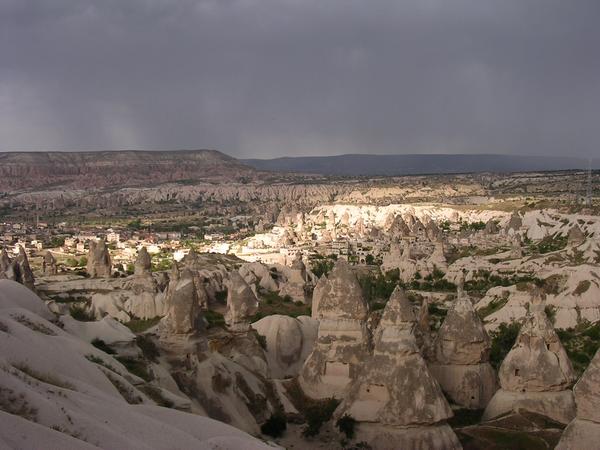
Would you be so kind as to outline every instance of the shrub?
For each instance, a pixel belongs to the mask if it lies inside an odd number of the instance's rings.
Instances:
[[[339,400],[334,398],[330,398],[321,403],[312,405],[308,407],[305,413],[305,417],[307,421],[307,425],[301,434],[306,437],[310,437],[315,436],[319,433],[321,428],[324,423],[330,420],[333,413],[339,404]]]
[[[145,358],[153,362],[157,362],[157,359],[160,355],[158,348],[154,342],[150,337],[143,335],[138,335],[136,338],[136,343],[141,350]]]
[[[255,334],[257,341],[258,342],[262,349],[266,351],[267,349],[267,341],[265,336],[258,333]]]
[[[147,364],[142,360],[126,357],[115,357],[119,362],[124,365],[127,370],[131,373],[146,381],[151,381],[154,377],[152,373],[148,371]]]
[[[147,319],[143,319],[133,318],[128,322],[123,324],[128,327],[133,333],[141,333],[156,325],[160,321],[161,317],[158,316],[153,318]]]
[[[329,259],[319,259],[311,263],[311,270],[319,279],[323,275],[327,275],[332,269],[334,265],[334,261]]]
[[[337,419],[336,426],[340,431],[340,432],[344,433],[347,439],[351,439],[354,437],[355,431],[356,420],[351,416],[345,413],[341,418]]]
[[[96,338],[91,341],[92,345],[102,351],[108,354],[115,354],[115,351],[102,340],[97,338]]]
[[[514,344],[519,333],[520,329],[520,323],[514,322],[509,325],[502,323],[496,331],[489,333],[492,339],[492,343],[490,355],[490,362],[497,371],[502,362]]]
[[[96,320],[93,314],[83,307],[75,305],[70,305],[69,311],[72,317],[76,320],[84,322],[91,322]]]
[[[161,389],[155,386],[147,384],[139,388],[140,390],[153,400],[157,405],[169,408],[173,408],[174,404],[172,401],[164,397]]]
[[[287,427],[287,421],[285,417],[282,413],[278,412],[271,415],[269,419],[261,426],[261,433],[265,435],[271,436],[276,438],[281,436]]]
[[[210,310],[208,310],[204,312],[204,316],[208,324],[207,328],[220,327],[224,327],[225,323],[224,316],[220,313]]]

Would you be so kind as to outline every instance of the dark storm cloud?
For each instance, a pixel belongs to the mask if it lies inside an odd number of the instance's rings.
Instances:
[[[599,0],[417,0],[411,1],[291,0],[0,0],[0,148],[25,150],[146,148],[151,149],[216,148],[236,156],[266,157],[299,154],[469,152],[592,156],[597,153],[600,110]]]

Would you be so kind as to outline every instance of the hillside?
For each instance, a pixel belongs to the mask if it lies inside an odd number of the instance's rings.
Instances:
[[[569,157],[551,157],[474,154],[455,154],[451,155],[439,154],[386,155],[347,154],[343,155],[310,157],[290,157],[270,159],[247,159],[241,161],[259,170],[283,171],[343,176],[406,175],[436,173],[505,172],[545,171],[586,168],[588,164],[586,160]]]
[[[189,151],[113,151],[91,152],[18,152],[0,153],[0,191],[49,187],[80,188],[100,188],[155,185],[168,182],[211,181],[218,182],[234,181],[256,178],[256,170],[245,165],[236,159],[214,150],[191,150]]]

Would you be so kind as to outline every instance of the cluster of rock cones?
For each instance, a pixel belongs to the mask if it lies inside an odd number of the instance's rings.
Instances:
[[[497,374],[489,362],[491,341],[480,319],[459,283],[458,296],[434,339],[427,339],[428,330],[419,319],[411,302],[398,286],[386,305],[378,325],[371,334],[366,324],[368,308],[355,275],[345,262],[339,261],[327,278],[321,279],[317,285],[313,305],[313,316],[320,321],[317,342],[313,351],[307,359],[299,377],[300,386],[309,397],[320,399],[333,396],[342,400],[333,417],[351,416],[356,422],[356,440],[367,442],[373,449],[447,449],[462,448],[459,440],[446,421],[454,415],[449,402],[459,408],[484,409],[484,420],[523,410],[543,415],[565,425],[575,418],[575,401],[578,406],[578,415],[565,432],[561,448],[582,448],[571,443],[589,438],[592,432],[600,436],[600,416],[593,406],[600,403],[600,356],[596,358],[575,389],[575,400],[571,386],[576,378],[565,351],[545,312],[541,294],[533,289],[531,307],[514,346],[506,357]]]

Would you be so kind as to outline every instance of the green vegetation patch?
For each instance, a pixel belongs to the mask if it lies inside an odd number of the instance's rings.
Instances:
[[[84,322],[92,322],[96,320],[95,316],[89,311],[85,307],[77,305],[70,305],[69,311],[72,317],[76,320]]]
[[[260,300],[258,310],[258,312],[252,317],[251,322],[255,322],[267,316],[277,314],[286,315],[294,318],[303,315],[311,315],[311,307],[301,302],[294,302],[291,297],[287,295],[283,297],[277,293],[272,291],[268,291],[259,294]]]
[[[576,288],[573,292],[574,295],[578,295],[578,296],[588,291],[592,283],[588,280],[584,280],[579,282],[577,287]]]
[[[142,333],[153,327],[158,324],[162,317],[157,316],[157,317],[146,319],[142,319],[134,318],[123,324],[126,326],[134,333]]]
[[[292,403],[300,413],[307,424],[302,433],[304,437],[313,437],[319,434],[322,425],[329,421],[340,402],[339,400],[332,398],[321,400],[315,400],[306,396],[302,390],[297,380],[287,382],[286,389]]]
[[[478,310],[477,312],[480,318],[483,319],[492,314],[498,311],[504,307],[508,301],[509,297],[507,295],[500,298],[494,299],[491,301],[484,307]]]
[[[212,310],[205,310],[204,313],[204,317],[208,323],[207,327],[208,329],[218,327],[225,328],[225,320],[223,314]]]
[[[142,359],[138,359],[127,357],[115,357],[130,373],[139,377],[146,381],[153,381],[154,377],[153,373],[149,370],[148,365],[146,361]]]
[[[574,369],[579,377],[590,363],[600,346],[600,323],[591,324],[585,320],[576,327],[563,330],[557,329],[556,331],[570,359]]]
[[[508,325],[504,323],[500,324],[497,330],[489,333],[492,340],[492,344],[490,354],[490,362],[495,369],[498,370],[504,359],[513,346],[516,340],[520,330],[521,324],[517,322],[514,322]]]
[[[567,245],[568,237],[565,235],[557,234],[553,234],[555,235],[545,237],[540,241],[536,243],[529,243],[529,251],[534,254],[544,254],[564,249]]]
[[[116,352],[107,344],[102,340],[100,339],[96,338],[91,341],[92,345],[102,351],[108,354],[115,354]]]

